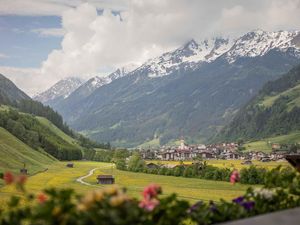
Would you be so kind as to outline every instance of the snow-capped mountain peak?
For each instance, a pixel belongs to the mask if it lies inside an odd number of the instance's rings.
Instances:
[[[290,31],[292,32],[287,31],[269,32],[261,30],[255,30],[248,33],[237,39],[232,47],[226,54],[226,58],[229,63],[233,63],[237,58],[242,57],[253,57],[265,55],[268,52],[273,49],[277,49],[282,51],[286,51],[289,47],[295,47],[293,44],[293,39],[300,33],[297,31]]]
[[[107,76],[96,76],[90,79],[79,87],[78,89],[84,89],[85,95],[88,95],[98,88],[102,86],[106,85],[110,83],[114,80],[118,79],[127,75],[135,69],[137,68],[137,65],[135,64],[130,64],[128,65],[127,65],[118,69],[112,73]]]
[[[193,39],[189,41],[181,47],[173,51],[166,53],[159,57],[149,60],[138,69],[148,70],[148,76],[153,78],[168,75],[173,72],[177,70],[183,69],[183,70],[196,68],[199,63],[210,62],[212,61],[225,52],[231,48],[230,44],[231,42],[227,39],[217,38],[212,39],[207,39],[203,41],[198,43]]]
[[[34,99],[43,103],[45,103],[47,104],[48,102],[57,98],[66,98],[76,89],[83,83],[83,80],[79,78],[75,77],[68,77],[55,83],[54,85],[44,92],[41,93],[34,96]]]

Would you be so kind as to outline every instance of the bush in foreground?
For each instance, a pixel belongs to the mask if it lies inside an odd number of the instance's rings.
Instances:
[[[100,225],[104,224],[119,225],[131,224],[155,225],[198,224],[211,224],[249,217],[256,215],[300,206],[300,180],[299,175],[290,176],[283,176],[284,181],[275,184],[272,176],[268,181],[265,187],[258,189],[249,188],[243,196],[239,196],[231,201],[226,201],[222,200],[218,203],[212,202],[207,203],[200,201],[193,205],[186,201],[178,199],[175,194],[167,196],[161,196],[162,189],[159,185],[152,184],[144,189],[141,200],[129,197],[126,193],[126,190],[113,186],[104,189],[100,189],[83,195],[79,195],[71,189],[47,189],[43,193],[35,194],[28,194],[25,189],[26,177],[22,176],[16,177],[10,173],[6,173],[3,177],[7,184],[16,184],[17,188],[24,193],[24,197],[12,197],[0,214],[0,225],[6,225],[10,224],[19,225],[23,224],[38,225]],[[239,180],[239,176],[232,174],[231,180],[233,184]]]

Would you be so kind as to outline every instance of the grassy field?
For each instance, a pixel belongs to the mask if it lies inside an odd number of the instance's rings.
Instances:
[[[297,132],[293,132],[289,134],[285,135],[282,135],[274,137],[267,138],[259,141],[251,142],[244,144],[244,146],[246,149],[246,151],[258,151],[271,152],[272,148],[270,143],[287,144],[300,143],[300,131]]]
[[[48,165],[56,161],[55,159],[47,154],[43,151],[38,151],[33,149],[28,146],[4,129],[0,127],[0,171],[2,172],[8,170],[15,172],[18,172],[20,168],[23,168],[23,163],[25,163],[29,173],[32,174],[45,169]]]
[[[128,192],[131,196],[139,197],[141,192],[145,186],[151,183],[156,183],[162,186],[165,194],[177,193],[180,198],[192,201],[202,200],[207,201],[212,200],[217,201],[222,198],[229,200],[242,194],[247,189],[248,185],[232,185],[228,182],[213,181],[193,178],[188,178],[168,176],[156,175],[130,172],[126,171],[120,171],[115,169],[109,168],[105,168],[101,169],[98,169],[94,175],[85,180],[93,184],[96,184],[96,176],[100,174],[113,174],[116,179],[116,183],[127,188]],[[105,187],[102,184],[101,187]]]
[[[116,184],[127,188],[129,195],[139,197],[144,187],[153,182],[162,185],[165,194],[169,194],[174,192],[178,194],[180,198],[186,199],[192,201],[196,201],[200,199],[207,201],[211,199],[217,201],[222,198],[229,200],[243,193],[248,186],[239,184],[233,185],[227,182],[212,181],[190,178],[173,177],[130,172],[117,170],[112,167],[112,164],[95,162],[82,162],[74,162],[74,168],[68,168],[65,166],[66,162],[58,162],[49,166],[47,171],[35,175],[29,178],[26,188],[30,192],[38,193],[43,189],[48,187],[73,188],[80,193],[95,189],[106,187],[105,185],[96,185],[96,176],[100,174],[113,174],[116,179]],[[6,201],[10,195],[21,195],[11,186],[7,186],[0,189],[0,202]],[[83,181],[93,184],[93,186],[89,186],[81,184],[76,181],[77,178],[87,174],[92,168],[98,168],[94,174]]]
[[[288,110],[290,110],[295,106],[300,106],[300,85],[298,85],[285,91],[279,94],[272,96],[268,96],[264,98],[261,104],[262,104],[267,107],[271,107],[278,98],[282,96],[287,96],[293,99],[288,105]]]
[[[206,160],[206,161],[208,164],[209,165],[215,166],[221,168],[233,168],[240,169],[245,167],[249,167],[249,165],[246,165],[240,164],[244,161],[242,160]],[[270,169],[277,167],[278,165],[289,166],[288,162],[285,161],[281,162],[272,162],[274,161],[268,162],[263,162],[254,160],[253,162],[252,160],[253,165]],[[166,164],[173,165],[177,165],[181,162],[177,161],[161,161],[151,160],[153,161],[148,161],[146,162],[151,162],[159,164]],[[182,163],[186,164],[190,164],[193,162],[191,161],[185,161]]]
[[[47,119],[43,117],[36,117],[40,123],[47,127],[51,131],[63,139],[67,142],[71,144],[75,145],[79,148],[82,149],[82,147],[78,144],[77,140],[76,140],[65,133],[57,127],[51,122]]]

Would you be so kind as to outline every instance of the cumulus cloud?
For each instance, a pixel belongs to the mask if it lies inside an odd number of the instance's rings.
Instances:
[[[28,95],[32,96],[37,93],[41,91],[41,88],[43,88],[48,85],[48,81],[41,75],[40,70],[41,69],[31,68],[18,68],[12,67],[0,66],[0,73],[7,77],[9,79],[17,85],[21,90],[25,91]]]
[[[259,28],[267,30],[289,29],[300,29],[300,0],[255,0],[251,1],[235,0],[220,1],[216,0],[207,1],[203,0],[143,0],[117,0],[105,1],[89,0],[83,1],[57,0],[7,0],[7,2],[14,2],[19,6],[14,9],[8,5],[4,11],[1,5],[0,14],[6,11],[22,14],[22,4],[33,4],[35,9],[39,7],[44,8],[45,4],[49,6],[48,11],[41,10],[42,13],[60,15],[62,19],[62,27],[57,32],[64,32],[61,48],[53,50],[42,64],[39,76],[48,81],[41,89],[45,89],[60,79],[70,76],[79,76],[87,78],[96,74],[105,74],[121,66],[131,63],[139,64],[164,52],[175,48],[192,38],[199,40],[222,35],[235,37],[251,30]],[[39,34],[51,35],[55,34],[54,30],[38,30]],[[28,6],[23,12],[30,14]]]
[[[53,16],[51,15],[61,16],[64,11],[68,9],[73,8],[84,2],[89,2],[99,9],[103,9],[104,8],[112,10],[125,10],[125,4],[126,0],[0,0],[0,15],[24,15],[33,16],[31,15],[40,16]]]

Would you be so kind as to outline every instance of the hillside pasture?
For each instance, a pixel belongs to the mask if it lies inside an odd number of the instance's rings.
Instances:
[[[47,165],[51,164],[56,161],[54,158],[42,150],[34,150],[11,134],[3,128],[0,127],[0,172],[3,172],[9,170],[13,172],[19,172],[19,168],[23,168],[23,164],[25,163],[29,173],[32,174],[43,170],[47,168]]]
[[[75,161],[74,164],[74,168],[67,168],[66,166],[67,162],[58,162],[49,166],[47,171],[35,175],[29,178],[26,186],[27,192],[37,193],[41,192],[43,189],[52,187],[63,188],[74,188],[77,192],[82,193],[95,189],[107,187],[107,185],[98,185],[96,181],[96,176],[102,174],[111,174],[115,176],[116,184],[127,189],[130,196],[139,197],[144,187],[151,183],[157,183],[163,187],[163,194],[177,193],[179,197],[193,202],[195,201],[202,200],[207,201],[211,199],[217,201],[221,198],[229,200],[242,194],[250,186],[238,184],[233,185],[228,182],[213,181],[191,178],[176,177],[137,173],[116,170],[113,166],[113,164],[107,163]],[[17,192],[13,186],[6,186],[0,189],[0,201],[7,200],[10,195],[21,195],[21,193]],[[93,175],[82,180],[89,183],[92,185],[85,185],[76,181],[76,179],[89,173],[93,168],[98,168]]]
[[[257,141],[250,142],[246,143],[243,145],[246,149],[246,151],[258,151],[271,152],[272,148],[272,143],[283,144],[289,144],[300,143],[300,131],[296,131],[298,132],[293,132],[286,135],[281,135],[273,137],[267,138]]]

